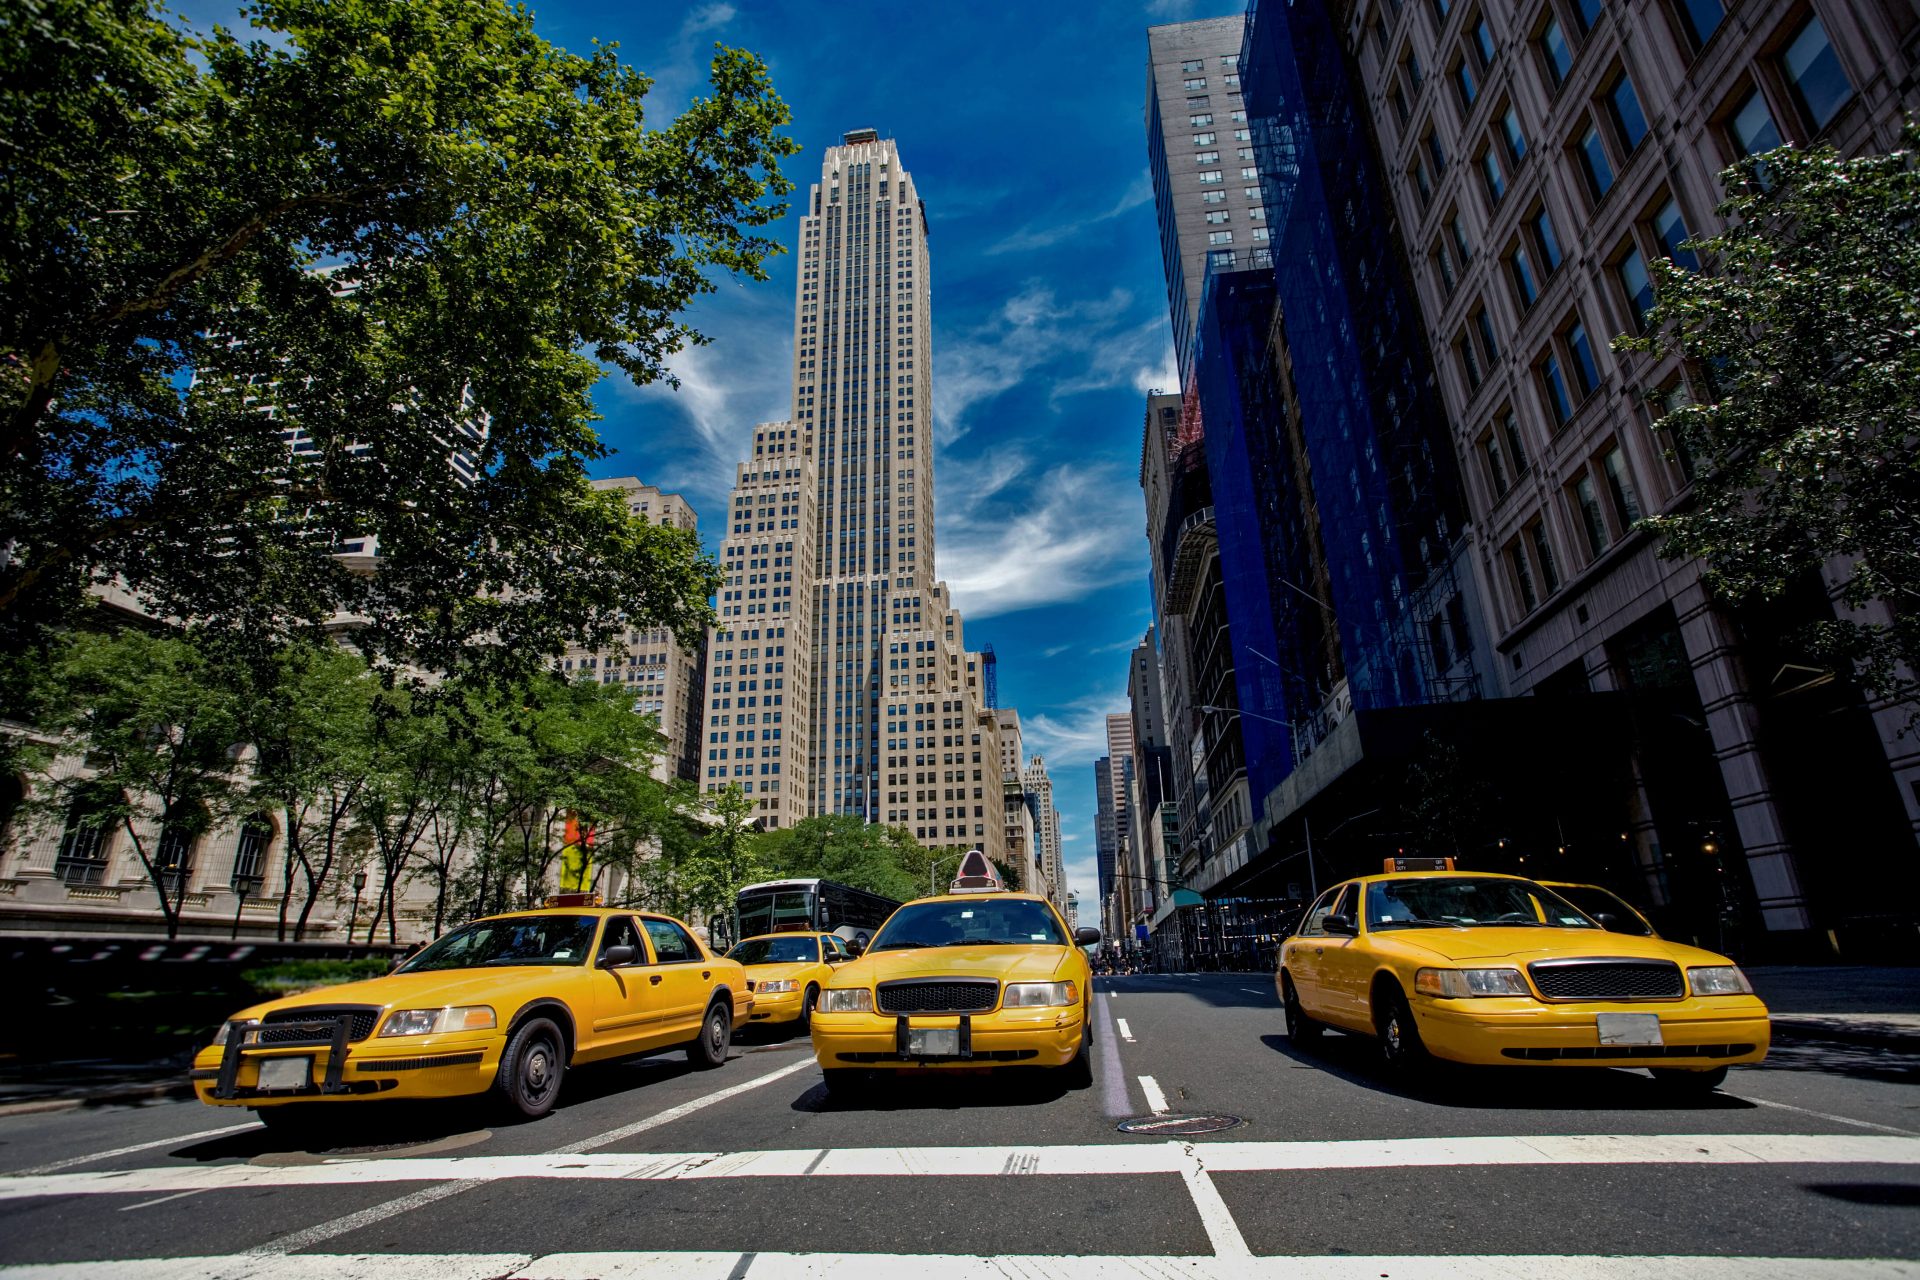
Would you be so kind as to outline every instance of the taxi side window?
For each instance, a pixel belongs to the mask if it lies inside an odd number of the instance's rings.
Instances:
[[[1336,903],[1343,891],[1344,886],[1338,886],[1325,892],[1307,912],[1299,931],[1301,936],[1325,936],[1324,920],[1327,915],[1334,913]]]
[[[634,920],[630,917],[616,917],[608,920],[604,933],[599,955],[603,957],[610,948],[623,945],[635,950],[635,963],[645,964],[646,960],[646,949],[642,943]]]
[[[684,963],[701,959],[698,946],[687,932],[671,920],[648,918],[642,922],[652,943],[656,961],[660,963]]]
[[[830,958],[839,957],[844,957],[848,955],[845,945],[837,935],[825,935],[823,939],[827,946]]]

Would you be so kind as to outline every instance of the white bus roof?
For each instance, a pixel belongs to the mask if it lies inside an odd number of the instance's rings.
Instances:
[[[821,878],[801,878],[770,881],[744,886],[737,891],[737,895],[769,890],[793,889],[817,887],[821,882]]]

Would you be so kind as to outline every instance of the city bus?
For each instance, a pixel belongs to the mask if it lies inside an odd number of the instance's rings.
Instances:
[[[747,886],[738,891],[733,918],[733,941],[774,932],[837,932],[845,939],[864,947],[869,937],[901,903],[889,898],[830,880],[811,878],[778,880]]]

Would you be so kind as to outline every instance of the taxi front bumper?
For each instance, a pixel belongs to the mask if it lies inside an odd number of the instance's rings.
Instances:
[[[1764,1004],[1754,997],[1718,996],[1669,1001],[1547,1003],[1521,998],[1439,999],[1417,997],[1414,1010],[1422,1042],[1434,1056],[1455,1062],[1482,1065],[1665,1067],[1704,1069],[1763,1061],[1770,1045],[1770,1020]],[[1657,1015],[1661,1044],[1602,1044],[1599,1031],[1600,1014]]]
[[[1058,1067],[1072,1063],[1079,1053],[1084,1024],[1080,1006],[1025,1008],[972,1015],[825,1014],[816,1008],[810,1030],[817,1061],[823,1069],[854,1068],[901,1069],[962,1069],[1012,1065]],[[909,1031],[921,1029],[955,1029],[961,1052],[950,1056],[917,1056],[909,1052]]]
[[[348,1040],[347,1019],[321,1018],[307,1024],[313,1035],[299,1043],[246,1044],[243,1037],[260,1024],[243,1021],[230,1022],[227,1045],[206,1047],[196,1057],[190,1078],[199,1099],[209,1105],[259,1108],[297,1102],[335,1102],[375,1097],[398,1100],[460,1097],[485,1092],[492,1085],[506,1041],[502,1031]],[[262,1064],[275,1060],[307,1059],[307,1068],[289,1072],[305,1081],[261,1087]]]

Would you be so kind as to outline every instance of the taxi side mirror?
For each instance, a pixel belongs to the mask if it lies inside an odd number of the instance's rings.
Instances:
[[[851,940],[846,942],[846,946],[848,951],[848,958],[855,958],[864,954],[866,947],[864,943],[858,940]]]
[[[637,949],[631,946],[617,945],[605,949],[599,958],[599,966],[603,968],[614,968],[634,963],[637,957]]]
[[[1101,941],[1102,937],[1101,931],[1095,927],[1084,926],[1075,929],[1073,937],[1074,945],[1082,947],[1096,945]]]
[[[1329,914],[1323,918],[1323,927],[1326,933],[1348,936],[1357,936],[1357,927],[1354,921],[1346,915],[1340,914]]]
[[[1606,931],[1619,931],[1618,927],[1620,922],[1618,915],[1611,912],[1597,912],[1593,914],[1593,919]]]

